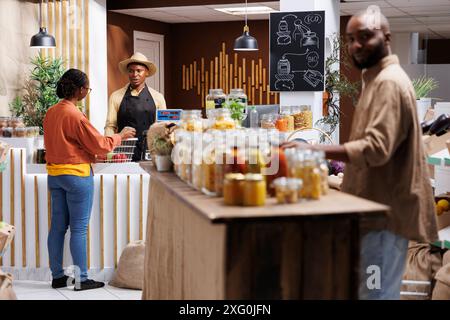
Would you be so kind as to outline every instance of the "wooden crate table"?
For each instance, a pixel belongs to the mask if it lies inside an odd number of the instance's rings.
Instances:
[[[362,234],[368,230],[383,227],[389,207],[334,190],[319,200],[286,205],[277,205],[274,198],[268,199],[265,207],[229,207],[222,204],[223,199],[208,197],[190,187],[171,172],[159,173],[147,162],[143,167],[150,175],[143,299],[357,299],[359,258],[359,243]]]

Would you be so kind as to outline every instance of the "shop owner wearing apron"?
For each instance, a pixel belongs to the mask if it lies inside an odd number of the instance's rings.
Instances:
[[[146,78],[155,74],[157,67],[142,54],[137,52],[129,58],[119,63],[119,70],[123,73],[128,75],[129,81],[127,85],[111,94],[109,101],[108,113],[105,128],[105,135],[108,136],[121,131],[124,127],[131,127],[135,128],[138,139],[133,157],[133,161],[141,161],[142,148],[143,132],[149,128],[155,121],[157,109],[166,109],[166,105],[165,100],[162,94],[152,88],[148,87],[145,82]]]

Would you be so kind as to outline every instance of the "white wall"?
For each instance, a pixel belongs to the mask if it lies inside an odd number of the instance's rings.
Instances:
[[[90,94],[90,110],[89,114],[91,123],[103,134],[106,119],[108,98],[107,93],[107,43],[106,0],[90,0],[89,5],[89,70],[90,86],[93,90]]]

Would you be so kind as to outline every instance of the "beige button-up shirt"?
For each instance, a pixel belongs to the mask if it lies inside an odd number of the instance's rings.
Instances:
[[[361,95],[354,113],[349,142],[344,144],[350,160],[346,167],[343,184],[342,191],[390,206],[387,229],[392,232],[411,240],[424,241],[433,241],[437,239],[437,230],[435,217],[434,200],[424,153],[419,122],[416,109],[416,100],[414,91],[411,81],[400,65],[396,55],[389,55],[381,60],[378,64],[362,72],[363,84]]]
[[[122,101],[129,86],[129,84],[120,89],[113,92],[109,99],[109,104],[106,122],[105,127],[105,135],[110,136],[117,133],[117,115]],[[147,86],[149,92],[153,99],[155,103],[156,109],[166,109],[166,103],[163,95],[154,89]],[[132,90],[131,95],[135,96],[139,95],[140,91]],[[146,89],[144,87],[142,90]]]

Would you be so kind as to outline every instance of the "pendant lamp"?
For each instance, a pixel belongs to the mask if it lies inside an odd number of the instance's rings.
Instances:
[[[249,30],[249,28],[247,24],[247,0],[245,2],[246,7],[245,14],[245,25],[243,31],[243,35],[237,38],[234,43],[234,50],[237,51],[254,51],[258,50],[258,44],[256,39],[250,35]]]
[[[33,36],[30,41],[30,47],[35,48],[52,48],[56,47],[56,42],[54,37],[47,33],[47,29],[44,27],[42,27],[42,2],[40,2],[39,7],[39,24],[40,28],[38,33]]]

